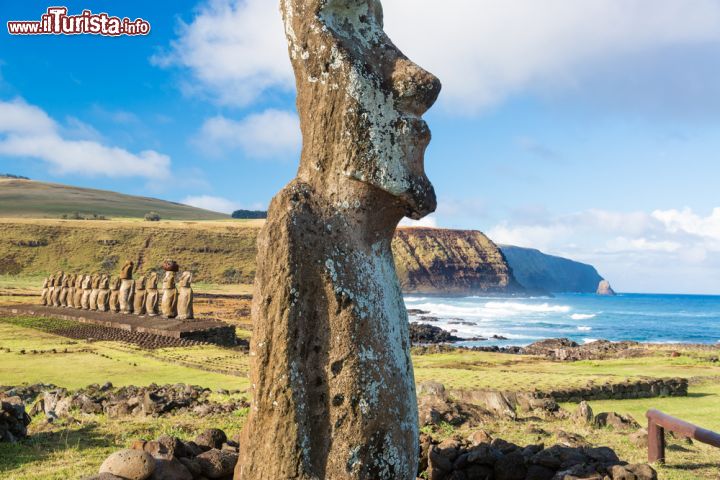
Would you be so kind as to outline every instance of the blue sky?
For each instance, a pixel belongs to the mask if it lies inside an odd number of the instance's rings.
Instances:
[[[436,226],[482,230],[498,242],[529,246],[592,263],[621,291],[720,293],[720,203],[716,194],[720,167],[720,0],[698,0],[689,4],[672,0],[515,0],[448,0],[440,6],[431,0],[385,0],[386,30],[403,51],[443,80],[444,93],[427,118],[434,134],[425,165],[441,202],[437,213],[422,223]],[[153,30],[149,36],[110,38],[91,36],[0,36],[0,170],[37,179],[163,198],[220,210],[266,207],[273,194],[295,175],[300,143],[294,107],[293,83],[276,2],[269,0],[217,0],[161,2],[114,1],[65,1],[71,14],[86,9],[150,21]],[[0,0],[1,22],[38,19],[50,3]]]

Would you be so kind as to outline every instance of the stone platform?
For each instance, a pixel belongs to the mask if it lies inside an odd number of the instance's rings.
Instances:
[[[0,315],[18,315],[60,319],[122,330],[128,332],[135,332],[183,340],[212,343],[224,346],[235,346],[237,342],[234,326],[216,320],[206,319],[181,320],[164,318],[160,316],[153,317],[119,313],[78,310],[73,308],[51,307],[36,305],[14,305],[0,307]]]

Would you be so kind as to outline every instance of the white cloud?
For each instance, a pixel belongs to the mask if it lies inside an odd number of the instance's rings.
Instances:
[[[232,150],[241,149],[249,156],[259,158],[279,157],[297,154],[301,145],[301,138],[299,121],[296,115],[288,112],[270,109],[258,114],[252,114],[239,121],[232,120],[222,116],[216,116],[205,121],[194,141],[197,146],[209,153],[217,155]]]
[[[540,249],[548,253],[564,256],[593,264],[622,291],[635,291],[720,293],[720,276],[717,271],[720,264],[720,208],[716,208],[705,216],[686,208],[645,212],[619,212],[593,210],[536,221],[502,222],[487,231],[488,236],[496,242]]]
[[[170,158],[153,150],[146,150],[135,154],[121,148],[108,146],[93,140],[70,140],[63,137],[62,133],[85,124],[70,121],[68,127],[63,127],[56,122],[41,109],[27,103],[21,99],[10,101],[0,101],[0,155],[12,157],[26,157],[33,158],[46,162],[56,174],[76,174],[90,176],[159,178],[169,175]],[[83,135],[88,135],[90,131],[85,126]]]
[[[277,2],[266,0],[211,0],[201,5],[191,23],[180,23],[179,38],[171,44],[170,51],[152,56],[152,62],[161,67],[177,66],[189,69],[194,77],[192,81],[187,81],[183,86],[188,92],[198,92],[198,86],[221,104],[245,106],[269,89],[292,90],[294,82],[287,53],[287,47]]]
[[[675,47],[701,48],[720,40],[720,3],[716,0],[696,0],[690,3],[673,0],[516,0],[447,0],[440,5],[434,0],[383,0],[386,30],[397,45],[411,58],[440,77],[444,85],[441,101],[451,112],[473,113],[498,103],[513,95],[551,91],[589,90],[589,85],[603,85],[596,79],[609,63],[625,61],[624,67],[608,69],[616,76],[634,72],[619,79],[629,88],[660,95],[665,89],[649,89],[644,85],[631,87],[632,78],[640,78],[636,70],[650,67],[630,58],[660,53],[671,66],[674,61],[668,50]],[[181,25],[178,39],[172,43],[169,53],[154,56],[154,63],[163,66],[173,65],[189,69],[194,79],[187,82],[225,104],[246,105],[269,90],[291,91],[293,83],[277,2],[265,0],[211,0],[200,7],[190,23]],[[664,68],[662,75],[645,75],[655,84],[666,81],[675,85],[673,97],[683,94],[670,79],[693,74],[687,69]],[[708,95],[698,95],[696,82],[689,82],[687,96],[700,99]],[[714,88],[704,73],[699,80],[703,89]],[[699,68],[710,60],[694,64]]]
[[[405,217],[400,223],[400,227],[422,227],[437,228],[438,226],[437,220],[434,215],[430,215],[419,220],[415,220]]]
[[[230,200],[220,197],[205,195],[200,195],[198,196],[189,196],[182,200],[181,203],[203,209],[229,214],[241,208],[239,204]]]

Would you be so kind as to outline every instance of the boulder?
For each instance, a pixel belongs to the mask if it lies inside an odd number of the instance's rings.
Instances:
[[[109,473],[127,480],[144,480],[150,477],[154,473],[156,460],[149,454],[143,451],[130,449],[126,449],[117,452],[109,456],[103,463],[100,468],[99,473]]]
[[[183,463],[173,457],[169,459],[162,459],[156,460],[155,470],[148,480],[193,480],[193,475]]]
[[[628,415],[623,415],[613,412],[605,412],[598,414],[595,418],[594,423],[598,428],[609,427],[620,430],[640,429],[640,424],[635,419]]]
[[[198,446],[202,447],[206,447],[208,449],[221,449],[222,445],[227,442],[227,438],[226,433],[219,429],[207,429],[197,436],[194,441]]]
[[[197,456],[196,459],[199,464],[202,474],[210,479],[219,479],[231,475],[238,461],[238,454],[217,449],[212,449]]]
[[[572,413],[572,418],[576,423],[585,424],[590,424],[594,421],[594,416],[593,411],[589,404],[585,401],[581,401],[576,410]]]

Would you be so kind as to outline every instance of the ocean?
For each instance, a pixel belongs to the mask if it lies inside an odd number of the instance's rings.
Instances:
[[[614,297],[605,297],[589,294],[559,294],[553,297],[520,298],[476,297],[449,298],[430,296],[405,296],[407,309],[419,309],[430,313],[410,316],[410,321],[430,324],[451,331],[460,338],[485,337],[488,341],[467,341],[458,344],[469,346],[523,346],[542,339],[566,337],[583,344],[599,339],[616,341],[627,340],[656,343],[691,343],[718,344],[720,340],[720,296],[635,294],[620,294]],[[437,317],[437,321],[423,321],[423,317]],[[508,338],[504,340],[492,339],[494,335]]]

